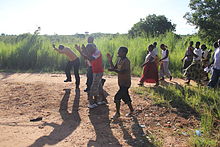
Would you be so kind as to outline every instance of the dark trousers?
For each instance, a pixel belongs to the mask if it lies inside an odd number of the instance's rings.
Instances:
[[[76,86],[79,86],[80,82],[79,70],[80,62],[79,58],[75,59],[77,60],[72,61],[68,61],[67,65],[66,66],[65,71],[67,79],[67,80],[71,80],[71,74],[70,72],[73,66],[74,69],[75,81]]]
[[[86,85],[87,85],[87,89],[90,89],[91,85],[92,85],[93,77],[92,67],[90,66],[88,66],[87,71],[87,75],[86,73],[87,78]]]
[[[220,70],[218,69],[213,68],[213,71],[210,82],[209,81],[208,86],[214,88],[217,84],[219,80],[220,74]]]

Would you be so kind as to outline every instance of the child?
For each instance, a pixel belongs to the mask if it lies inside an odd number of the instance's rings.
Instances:
[[[90,108],[94,108],[98,106],[97,104],[101,105],[102,104],[106,104],[106,100],[105,98],[101,80],[102,80],[102,78],[104,70],[102,63],[102,55],[100,51],[96,48],[95,44],[89,43],[86,46],[86,48],[83,44],[82,47],[83,51],[84,49],[87,50],[88,54],[84,54],[81,50],[80,46],[76,45],[75,46],[75,47],[80,53],[84,58],[90,61],[92,67],[93,79],[92,83],[88,96],[89,103],[88,107]]]
[[[120,88],[118,92],[116,94],[114,98],[114,101],[116,105],[116,111],[115,118],[120,117],[120,103],[121,99],[127,104],[131,112],[126,115],[132,115],[132,114],[134,110],[131,103],[132,102],[129,94],[128,89],[130,88],[131,84],[131,79],[130,66],[130,62],[126,55],[128,51],[129,50],[125,47],[120,47],[118,50],[118,59],[115,66],[114,64],[113,66],[112,59],[112,58],[110,54],[108,52],[107,56],[111,69],[110,67],[109,71],[113,71],[117,73],[118,73],[118,84]]]
[[[70,48],[66,47],[62,46],[64,45],[59,45],[58,50],[54,44],[52,45],[54,49],[55,50],[60,53],[63,54],[65,54],[68,58],[69,60],[66,66],[65,71],[67,79],[63,81],[65,82],[69,82],[73,81],[71,79],[71,74],[70,72],[73,65],[74,70],[75,80],[76,80],[75,85],[76,83],[76,88],[79,88],[80,80],[79,71],[80,61],[78,57],[76,55]]]
[[[161,80],[164,80],[164,76],[166,75],[169,76],[170,80],[172,80],[172,77],[170,72],[168,68],[169,62],[169,57],[168,59],[169,55],[169,50],[168,50],[166,45],[162,44],[161,43],[160,47],[162,50],[162,59],[158,60],[161,62],[160,69],[160,74]]]
[[[159,85],[158,72],[157,66],[155,60],[156,56],[154,52],[153,51],[154,47],[152,44],[148,46],[148,53],[145,59],[145,61],[143,65],[141,66],[144,67],[143,72],[143,74],[140,80],[139,86],[143,86],[144,81],[145,82],[152,83],[156,83],[156,87],[157,86]]]

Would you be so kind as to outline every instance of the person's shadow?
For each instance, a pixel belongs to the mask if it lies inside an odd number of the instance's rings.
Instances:
[[[90,109],[89,112],[89,117],[92,124],[94,128],[96,135],[96,140],[89,140],[87,147],[105,147],[112,146],[116,147],[120,147],[123,145],[120,145],[120,144],[116,137],[114,136],[110,126],[111,121],[109,118],[109,109],[108,105],[101,105],[97,107],[99,108]]]
[[[76,89],[75,92],[75,97],[72,109],[72,113],[69,113],[68,110],[68,102],[70,95],[70,93],[71,89],[64,89],[65,91],[65,93],[61,101],[60,105],[60,109],[59,111],[61,116],[63,120],[62,124],[50,123],[44,123],[44,125],[46,125],[54,127],[54,130],[47,136],[43,136],[37,139],[30,147],[42,147],[47,144],[50,145],[54,145],[65,139],[67,137],[80,125],[81,120],[80,116],[78,112],[79,104],[80,93],[80,89]]]
[[[139,123],[137,118],[135,117],[137,116],[131,116],[132,118],[133,123],[131,127],[132,131],[132,135],[133,134],[135,138],[133,138],[129,132],[124,126],[123,121],[119,119],[116,123],[118,123],[123,133],[123,137],[130,146],[137,147],[155,147],[155,145],[154,145],[150,142],[149,141],[147,137],[145,136],[148,135],[144,133],[143,129]]]

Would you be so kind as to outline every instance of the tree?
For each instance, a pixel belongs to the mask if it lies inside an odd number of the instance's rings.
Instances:
[[[133,25],[133,26],[129,32],[128,32],[130,36],[135,37],[144,35],[151,36],[157,36],[157,35],[166,33],[168,31],[175,31],[175,29],[176,25],[171,23],[167,18],[163,15],[156,16],[154,13],[153,15],[149,15],[144,19],[139,19],[141,20],[137,23]]]
[[[199,29],[198,33],[201,38],[206,40],[209,41],[214,41],[220,38],[220,0],[190,0],[189,6],[192,11],[185,14],[184,18],[187,19],[187,22],[194,25]]]

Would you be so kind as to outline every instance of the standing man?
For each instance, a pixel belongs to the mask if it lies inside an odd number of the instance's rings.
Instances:
[[[79,72],[80,61],[76,54],[69,48],[62,45],[59,45],[58,49],[56,48],[54,44],[53,45],[53,49],[62,54],[65,54],[68,58],[69,60],[67,64],[65,70],[65,72],[67,79],[63,81],[66,82],[70,82],[72,81],[71,77],[71,73],[70,72],[73,66],[74,70],[75,80],[76,88],[79,88],[80,83],[80,79]]]
[[[214,58],[213,62],[208,66],[210,67],[213,63],[213,71],[210,82],[208,83],[208,87],[213,88],[216,86],[219,80],[220,74],[220,47],[216,48],[216,49],[214,53],[213,60]],[[220,38],[218,41],[218,46],[220,46]]]
[[[91,43],[86,44],[86,48],[83,44],[82,47],[76,44],[75,47],[84,58],[90,61],[92,67],[92,71],[93,77],[92,84],[90,88],[90,90],[88,94],[89,105],[87,106],[90,108],[94,108],[102,104],[106,104],[106,98],[104,95],[104,93],[102,83],[102,79],[104,70],[102,62],[102,55],[100,51],[100,50],[97,49],[95,44]],[[84,49],[88,51],[88,54],[85,54],[81,51],[84,50]]]

